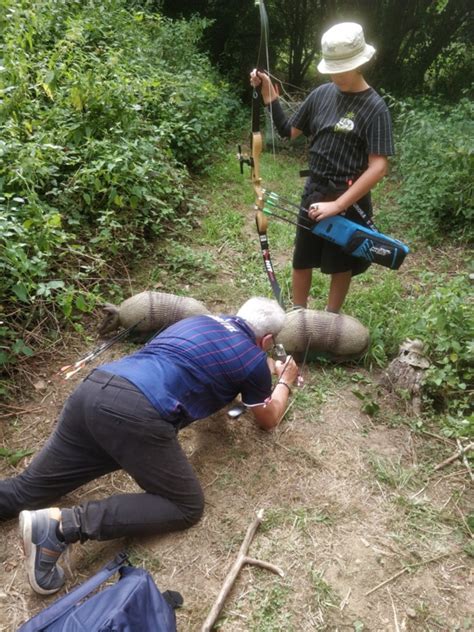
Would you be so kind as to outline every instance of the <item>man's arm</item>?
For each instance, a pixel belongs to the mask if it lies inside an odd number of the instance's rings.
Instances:
[[[260,406],[256,406],[251,408],[255,421],[259,427],[265,430],[271,430],[278,425],[286,409],[291,391],[298,374],[298,367],[293,359],[290,355],[285,362],[275,362],[275,372],[278,376],[278,380],[274,388],[269,402]]]

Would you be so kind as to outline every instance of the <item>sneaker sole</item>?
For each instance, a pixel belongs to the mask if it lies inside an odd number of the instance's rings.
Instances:
[[[48,595],[57,592],[60,588],[49,590],[45,589],[38,585],[35,578],[35,563],[37,547],[32,540],[32,512],[25,510],[20,513],[19,520],[19,528],[22,540],[25,559],[25,566],[29,582],[33,590],[38,593],[44,595]]]

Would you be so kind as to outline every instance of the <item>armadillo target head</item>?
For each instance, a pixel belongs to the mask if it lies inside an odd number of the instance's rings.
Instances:
[[[114,331],[120,326],[119,310],[117,307],[109,303],[105,303],[102,307],[104,313],[104,317],[101,323],[100,323],[98,331],[100,336]]]

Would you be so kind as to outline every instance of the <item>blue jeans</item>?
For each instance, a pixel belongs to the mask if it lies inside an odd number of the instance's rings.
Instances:
[[[28,467],[17,477],[0,481],[0,521],[14,518],[22,509],[35,509],[49,506],[61,496],[98,477],[119,469],[125,470],[145,492],[141,493],[119,494],[99,500],[91,500],[79,506],[62,510],[62,526],[66,542],[84,541],[88,539],[106,540],[126,536],[149,535],[187,528],[200,520],[205,502],[201,486],[178,441],[175,426],[160,418],[158,412],[138,389],[128,381],[104,371],[95,370],[83,381],[67,400],[53,434]]]

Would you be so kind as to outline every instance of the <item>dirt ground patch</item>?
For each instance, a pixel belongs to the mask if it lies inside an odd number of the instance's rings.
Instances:
[[[364,402],[352,392],[366,389],[371,398],[380,377],[357,368],[313,364],[306,366],[304,389],[297,389],[284,420],[273,434],[256,429],[249,414],[230,421],[225,411],[183,429],[179,438],[204,487],[206,503],[203,520],[190,530],[144,540],[89,542],[71,547],[65,562],[68,591],[92,575],[119,551],[127,548],[133,563],[149,570],[160,588],[181,591],[185,605],[176,613],[179,632],[199,632],[235,559],[247,529],[258,510],[264,509],[264,518],[250,546],[249,555],[281,567],[286,575],[282,578],[253,565],[242,568],[216,627],[224,632],[455,632],[474,629],[474,560],[465,552],[473,537],[465,518],[472,509],[473,492],[467,472],[459,461],[435,473],[432,468],[457,450],[455,441],[411,431],[403,405],[386,395],[377,398],[380,410],[375,419],[362,412]],[[49,365],[30,373],[31,399],[18,402],[18,416],[10,408],[0,427],[0,443],[12,450],[37,449],[46,439],[68,394],[84,376],[80,373],[69,382],[50,378],[60,365],[77,360],[87,349],[75,352],[65,344]],[[35,596],[26,581],[16,520],[0,527],[0,632],[11,632],[55,599]],[[241,274],[254,281],[254,270],[246,270],[241,253],[230,245],[218,253],[220,275],[208,289],[196,285],[195,297],[203,300],[213,312],[226,311],[230,295],[233,301],[248,291]],[[61,500],[62,506],[136,489],[134,482],[120,471],[92,483]],[[0,477],[12,476],[23,468],[31,456],[26,456],[15,467],[0,459]],[[100,357],[100,364],[128,353],[132,347],[119,343]],[[171,291],[172,273],[150,289]],[[255,234],[246,222],[243,230],[253,242],[248,251],[253,253]],[[143,289],[137,280],[135,291]]]
[[[264,508],[264,519],[250,547],[250,556],[274,563],[285,571],[284,579],[255,566],[246,566],[240,573],[219,622],[219,629],[227,632],[341,630],[381,632],[455,631],[473,629],[473,564],[464,549],[470,538],[464,517],[473,498],[466,471],[459,462],[434,474],[431,466],[453,452],[448,444],[414,433],[404,424],[390,425],[390,402],[382,402],[380,413],[375,421],[362,412],[349,378],[319,398],[314,396],[322,379],[320,366],[307,366],[306,385],[296,396],[280,427],[273,434],[257,430],[248,414],[233,422],[224,412],[186,428],[179,437],[205,489],[206,505],[203,521],[188,531],[137,541],[92,542],[72,547],[67,564],[67,590],[91,575],[120,549],[128,548],[133,562],[150,570],[160,588],[181,591],[185,605],[177,612],[178,630],[185,632],[199,630],[218,593],[256,511]],[[9,632],[52,601],[32,594],[26,580],[15,520],[0,528],[0,630]],[[70,382],[56,381],[45,383],[35,399],[20,406],[34,412],[21,414],[5,427],[3,442],[10,448],[37,448],[50,432],[63,401],[82,376]],[[136,488],[134,483],[123,473],[115,473],[83,488],[60,502],[64,505]],[[0,476],[10,476],[24,467],[27,457],[14,467],[1,460]],[[120,355],[120,349],[115,349],[104,360]],[[379,584],[392,577],[391,581],[373,591]]]

